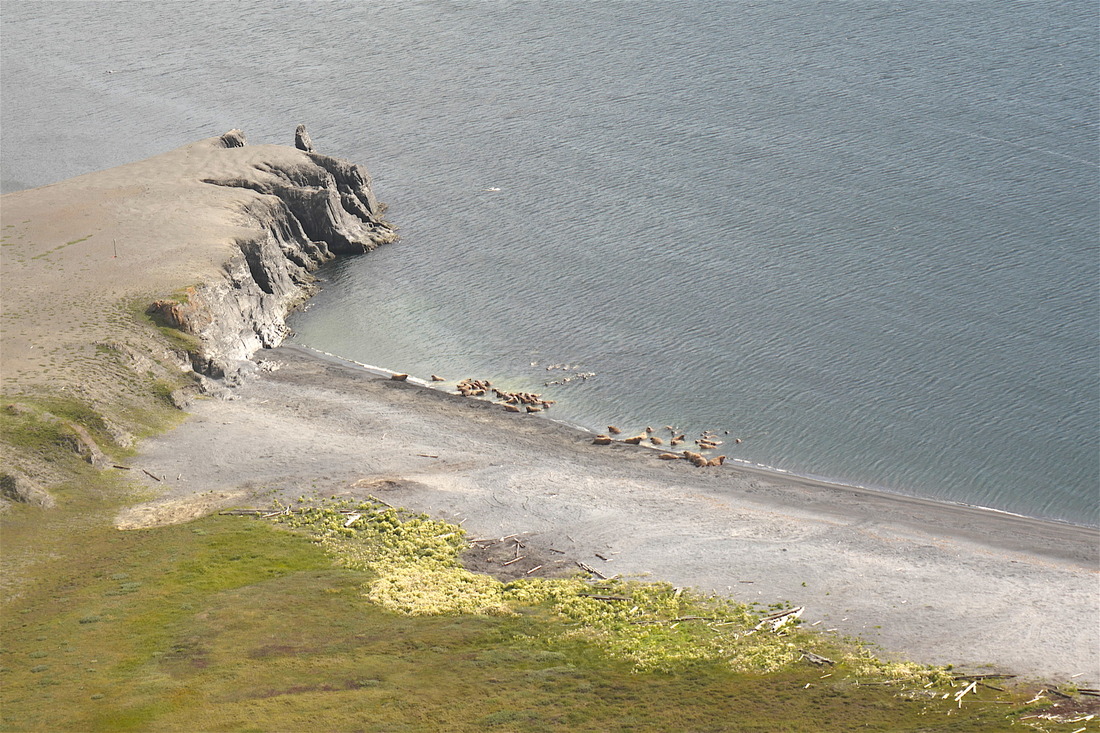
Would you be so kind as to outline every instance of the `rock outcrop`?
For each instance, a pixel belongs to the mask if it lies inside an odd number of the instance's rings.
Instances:
[[[240,252],[223,265],[223,279],[187,288],[181,299],[159,300],[149,310],[165,324],[196,337],[199,346],[190,353],[193,369],[209,377],[235,379],[255,351],[276,346],[289,334],[284,317],[315,291],[313,271],[339,254],[362,254],[397,238],[393,229],[381,218],[383,207],[374,195],[369,174],[359,165],[311,152],[304,152],[251,166],[245,175],[205,177],[203,183],[252,191],[239,209],[246,229],[254,234],[235,240]]]
[[[313,152],[313,144],[304,124],[299,124],[296,129],[295,134],[295,148],[308,152]]]
[[[223,134],[220,139],[222,146],[227,148],[244,147],[246,144],[246,135],[239,129],[233,129]]]
[[[21,473],[13,471],[0,472],[0,497],[7,500],[30,504],[48,509],[56,506],[56,501],[53,496],[33,481]]]

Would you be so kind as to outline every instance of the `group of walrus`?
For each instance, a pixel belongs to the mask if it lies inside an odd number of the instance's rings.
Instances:
[[[653,446],[662,446],[665,441],[655,433],[654,427],[647,427],[643,433],[628,438],[617,440],[610,436],[623,432],[617,426],[609,425],[607,434],[601,434],[594,437],[593,444],[600,445],[610,445],[616,442],[635,445],[639,445],[647,441]],[[723,465],[726,459],[725,454],[708,458],[700,453],[689,450],[684,450],[679,453],[664,452],[657,457],[663,460],[687,460],[697,467],[715,467]],[[723,441],[716,439],[711,431],[706,431],[694,441],[701,450],[711,450],[721,445]],[[674,447],[685,441],[686,437],[683,433],[677,434],[677,430],[671,426],[664,426],[673,435],[669,440],[670,445]],[[743,441],[736,439],[737,444]]]
[[[541,394],[528,392],[513,392],[501,390],[493,387],[490,381],[467,378],[456,384],[456,390],[462,395],[468,397],[484,397],[490,390],[507,410],[513,412],[524,412],[531,413],[540,412],[550,407],[556,401],[542,398]],[[434,374],[433,381],[441,381]]]
[[[556,401],[543,398],[540,393],[506,391],[494,387],[489,380],[466,378],[456,384],[455,390],[463,396],[482,398],[491,392],[505,409],[512,412],[538,413],[548,408]],[[647,427],[644,433],[618,440],[610,436],[622,434],[621,428],[610,425],[606,434],[594,436],[593,445],[610,445],[616,442],[640,446],[644,441],[655,447],[664,445],[666,440],[657,435],[654,428]],[[723,465],[726,459],[725,455],[709,457],[690,450],[684,450],[679,453],[663,452],[657,457],[664,460],[686,460],[698,467],[715,467]],[[723,443],[712,431],[704,431],[694,442],[702,450],[713,450]],[[671,433],[668,442],[673,448],[686,441],[686,436],[671,426],[664,426]],[[397,374],[390,377],[404,382],[408,374]],[[432,382],[446,381],[442,377],[432,374]],[[735,443],[741,443],[742,439],[736,438]]]

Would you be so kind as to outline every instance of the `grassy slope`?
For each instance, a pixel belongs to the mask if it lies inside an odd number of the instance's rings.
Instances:
[[[705,660],[666,672],[643,672],[583,634],[545,603],[517,604],[515,615],[409,616],[388,611],[364,599],[364,587],[379,577],[378,569],[341,567],[316,537],[249,517],[213,516],[190,524],[132,532],[115,532],[107,521],[116,487],[92,478],[99,500],[73,499],[50,513],[22,506],[4,518],[3,556],[36,548],[35,581],[3,609],[3,730],[390,730],[744,730],[748,731],[887,730],[1008,730],[1021,698],[980,691],[959,708],[919,687],[911,693],[840,667],[824,670],[799,662],[771,675],[734,672],[726,662]],[[1075,723],[1046,729],[1075,730]]]

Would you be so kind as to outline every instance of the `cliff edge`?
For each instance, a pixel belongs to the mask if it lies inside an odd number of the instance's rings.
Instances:
[[[397,238],[381,217],[383,207],[376,199],[368,173],[362,166],[313,152],[270,149],[275,146],[261,146],[241,156],[241,171],[222,170],[200,180],[205,184],[253,192],[240,202],[239,215],[250,231],[233,237],[239,251],[223,264],[222,276],[185,289],[182,299],[160,299],[151,304],[149,309],[167,325],[198,337],[200,348],[190,354],[195,371],[214,377],[232,376],[256,350],[278,345],[288,333],[284,317],[313,292],[312,271],[339,254],[362,254]]]
[[[149,414],[161,402],[183,405],[194,393],[219,389],[209,378],[235,380],[256,349],[278,345],[287,335],[286,315],[313,292],[317,267],[339,255],[365,253],[397,237],[386,221],[365,167],[332,157],[283,145],[245,145],[243,132],[232,131],[145,160],[0,197],[0,247],[4,292],[0,304],[0,376],[7,416],[19,423],[3,434],[5,473],[49,484],[62,477],[41,450],[30,450],[15,439],[31,417],[50,425],[60,410],[74,415],[61,423],[82,424],[94,439],[126,448],[151,428]]]

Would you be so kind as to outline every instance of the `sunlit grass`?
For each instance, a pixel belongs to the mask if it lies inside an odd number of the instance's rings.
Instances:
[[[97,512],[44,512],[23,508],[5,517],[4,552],[32,545],[46,556],[36,567],[36,582],[3,607],[2,729],[55,731],[438,730],[473,731],[743,730],[748,731],[935,730],[1008,730],[1019,699],[985,691],[973,694],[960,710],[942,673],[914,665],[900,682],[860,647],[792,626],[779,634],[755,629],[760,614],[752,607],[650,583],[570,579],[502,582],[467,572],[459,562],[465,543],[459,527],[370,503],[329,505],[275,518],[215,516],[184,525],[129,532],[114,531]],[[800,649],[813,649],[838,663],[819,668],[802,659]]]

